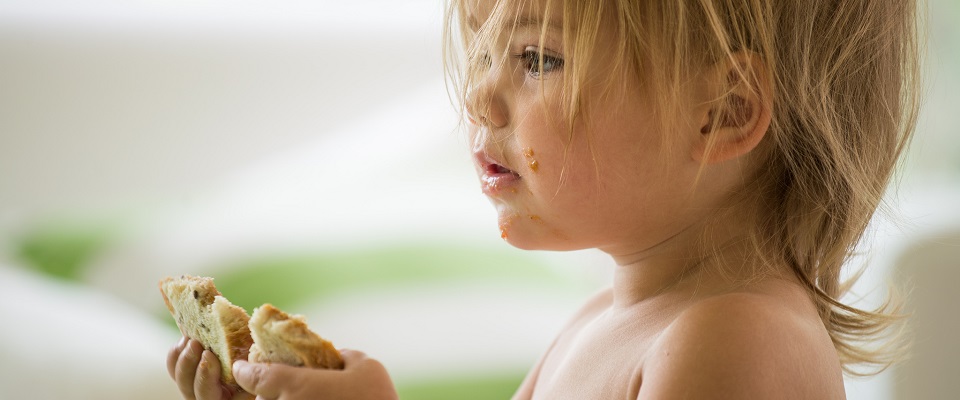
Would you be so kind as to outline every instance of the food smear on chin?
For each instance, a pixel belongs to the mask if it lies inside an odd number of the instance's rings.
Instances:
[[[513,222],[517,219],[517,215],[507,215],[499,219],[499,227],[502,239],[506,241],[509,237],[509,230],[513,224]]]
[[[537,215],[529,215],[529,218],[530,220],[539,224],[543,224],[544,223],[541,217]]]

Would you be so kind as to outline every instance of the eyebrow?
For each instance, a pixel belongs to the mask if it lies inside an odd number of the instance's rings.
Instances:
[[[543,26],[543,20],[538,17],[530,17],[528,16],[519,18],[512,24],[514,29],[527,29],[533,27],[539,29]],[[550,20],[546,25],[546,29],[561,31],[562,29],[562,24],[554,20]],[[475,17],[472,15],[468,17],[468,22],[470,29],[475,31],[479,30],[480,25]]]
[[[543,20],[538,17],[521,17],[515,21],[513,25],[515,29],[532,27],[539,28],[543,27]],[[546,26],[548,30],[562,30],[562,25],[558,22],[552,19],[547,22]]]

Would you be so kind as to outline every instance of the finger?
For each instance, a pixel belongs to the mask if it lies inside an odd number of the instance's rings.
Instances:
[[[364,353],[359,351],[347,349],[341,349],[340,351],[345,363],[344,371],[330,371],[330,373],[339,373],[353,375],[360,377],[362,381],[374,384],[365,388],[368,398],[384,399],[396,399],[397,395],[388,372],[382,363],[375,359],[368,356]],[[332,399],[348,398],[351,394],[351,388],[340,385],[335,385],[326,390]]]
[[[250,394],[244,391],[238,389],[233,393],[233,398],[232,396],[231,400],[253,400],[255,399],[255,395]]]
[[[344,371],[348,372],[352,371],[365,374],[385,372],[385,367],[378,361],[368,356],[363,352],[349,349],[340,349],[341,355],[344,361]]]
[[[185,399],[192,400],[196,398],[194,392],[194,382],[198,365],[203,349],[199,342],[190,339],[180,355],[176,364],[175,379],[181,392]]]
[[[202,354],[196,373],[193,390],[198,400],[219,400],[225,397],[223,388],[220,381],[221,371],[220,363],[216,356],[210,350],[205,350]]]
[[[245,390],[250,393],[256,394],[257,398],[272,399],[279,397],[281,393],[281,387],[282,377],[278,376],[284,365],[276,365],[255,363],[251,363],[241,360],[237,360],[232,365],[234,377],[238,384]]]
[[[362,363],[363,361],[368,359],[368,356],[364,353],[360,351],[348,349],[340,349],[339,351],[344,361],[344,369],[355,367]]]
[[[171,378],[175,380],[175,370],[177,361],[187,341],[186,337],[181,337],[177,344],[170,349],[167,356],[167,364],[168,372]]]

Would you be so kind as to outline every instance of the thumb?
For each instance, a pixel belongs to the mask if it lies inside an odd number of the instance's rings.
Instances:
[[[233,363],[232,368],[233,375],[239,386],[248,392],[267,399],[280,397],[282,380],[278,375],[279,371],[271,367],[272,365],[268,364],[252,363],[242,360],[238,360]]]
[[[369,357],[364,353],[360,351],[349,349],[342,348],[338,350],[344,362],[344,369],[349,369],[357,366]]]

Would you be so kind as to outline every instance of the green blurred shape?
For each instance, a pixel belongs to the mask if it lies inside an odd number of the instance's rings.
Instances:
[[[474,378],[439,379],[435,381],[399,385],[397,389],[401,400],[493,400],[510,399],[523,380],[524,373],[499,376],[486,376],[480,375]]]
[[[315,300],[360,288],[387,287],[445,281],[519,280],[541,284],[572,284],[536,258],[524,255],[518,251],[489,250],[475,247],[422,244],[414,244],[336,252],[265,257],[241,262],[219,268],[215,280],[218,289],[235,304],[251,312],[256,307],[268,302],[282,309],[292,309],[306,300]]]
[[[45,225],[34,229],[15,241],[15,253],[18,259],[27,266],[47,275],[65,280],[74,281],[79,280],[84,270],[90,263],[107,245],[115,236],[115,230],[112,225],[102,224],[79,224],[62,223]]]

